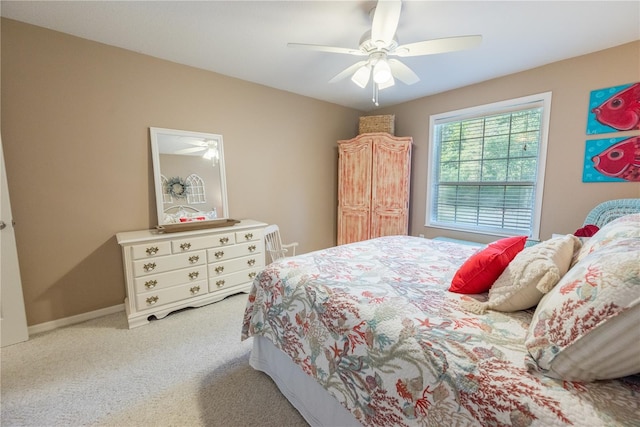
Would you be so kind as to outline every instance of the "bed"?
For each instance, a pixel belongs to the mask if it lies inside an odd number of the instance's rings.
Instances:
[[[574,243],[575,236],[558,237],[552,241],[573,242],[566,269],[545,292],[538,291],[538,305],[515,311],[471,310],[472,304],[490,304],[493,290],[472,296],[448,290],[463,265],[488,248],[407,236],[390,236],[344,245],[284,259],[267,266],[256,278],[249,296],[242,329],[242,339],[254,337],[250,365],[268,374],[307,421],[314,426],[466,426],[470,425],[519,426],[587,425],[592,426],[640,426],[640,292],[640,206],[640,199],[626,199],[595,208],[606,211],[595,235],[584,242]],[[594,282],[594,271],[611,266],[626,276],[602,274],[600,285]],[[525,261],[527,253],[523,248],[501,273],[495,288],[518,260]],[[600,323],[587,327],[580,323],[596,310]],[[589,359],[598,366],[583,367],[580,357]],[[544,241],[530,252],[544,253]],[[569,314],[556,318],[560,309]],[[561,345],[556,341],[565,332]]]

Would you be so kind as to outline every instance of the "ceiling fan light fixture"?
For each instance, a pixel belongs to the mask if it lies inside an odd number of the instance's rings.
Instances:
[[[214,164],[215,165],[219,159],[219,152],[217,146],[217,142],[215,141],[204,141],[208,143],[208,148],[205,152],[202,157],[208,160],[212,160]]]
[[[371,71],[369,64],[366,64],[361,67],[355,72],[351,78],[351,80],[361,88],[365,88],[369,82]]]
[[[392,79],[392,74],[391,69],[386,59],[380,59],[375,63],[373,70],[373,78],[376,83],[381,84],[385,83]]]
[[[395,81],[392,75],[387,81],[380,83],[377,84],[379,90],[382,90],[395,85]]]
[[[217,154],[216,151],[211,148],[210,148],[206,150],[202,157],[205,159],[209,160],[214,158],[216,155]]]

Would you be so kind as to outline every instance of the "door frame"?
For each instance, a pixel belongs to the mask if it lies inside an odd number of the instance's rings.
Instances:
[[[28,340],[28,331],[16,243],[14,225],[10,202],[1,135],[0,136],[0,219],[5,225],[0,231],[0,346],[3,347]]]

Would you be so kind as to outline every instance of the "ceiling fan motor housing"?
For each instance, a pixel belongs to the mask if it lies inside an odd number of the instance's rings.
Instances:
[[[379,51],[387,53],[389,52],[393,52],[398,45],[397,37],[396,39],[395,35],[393,39],[388,45],[384,45],[382,41],[377,43],[371,39],[371,31],[369,30],[364,33],[360,39],[359,46],[362,51],[368,54]]]

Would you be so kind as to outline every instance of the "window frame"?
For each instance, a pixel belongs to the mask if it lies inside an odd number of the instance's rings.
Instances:
[[[167,188],[168,180],[165,176],[161,174],[160,176],[162,188],[162,203],[165,204],[173,204],[173,198]]]
[[[539,240],[542,202],[544,189],[549,127],[551,107],[552,91],[466,108],[448,112],[431,115],[429,121],[429,138],[427,166],[428,170],[427,177],[425,222],[426,227],[488,235],[503,236],[521,235],[521,233],[515,233],[502,229],[492,229],[470,225],[466,226],[461,225],[457,226],[435,222],[432,217],[434,206],[434,186],[438,181],[436,174],[439,169],[435,162],[439,161],[436,140],[436,126],[449,122],[466,120],[525,110],[538,107],[542,108],[541,117],[539,149],[536,176],[531,228],[530,239]]]

